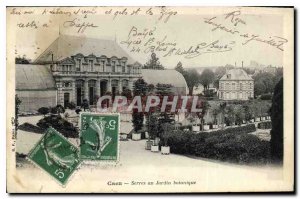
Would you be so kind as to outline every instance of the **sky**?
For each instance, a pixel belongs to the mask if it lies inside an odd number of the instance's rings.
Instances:
[[[271,10],[254,8],[250,9],[242,8],[198,8],[190,7],[180,8],[172,7],[164,8],[154,7],[150,8],[146,7],[140,9],[137,14],[131,15],[139,7],[121,7],[117,8],[101,7],[78,8],[73,7],[60,9],[48,7],[44,8],[20,8],[7,10],[8,22],[7,28],[14,34],[9,36],[15,37],[15,56],[25,56],[33,60],[37,58],[60,34],[114,40],[134,59],[144,65],[149,59],[153,47],[162,65],[168,68],[174,68],[179,61],[187,68],[214,66],[221,66],[229,64],[240,66],[243,60],[244,66],[249,65],[252,60],[264,65],[283,66],[283,53],[288,50],[285,43],[277,47],[280,42],[287,42],[284,33],[284,17],[285,11],[279,9]],[[94,27],[79,28],[83,23]],[[250,40],[252,36],[261,41]],[[27,12],[33,11],[32,15],[24,13]],[[89,13],[86,17],[82,12]],[[47,27],[42,26],[47,22]],[[77,12],[82,14],[73,14]]]

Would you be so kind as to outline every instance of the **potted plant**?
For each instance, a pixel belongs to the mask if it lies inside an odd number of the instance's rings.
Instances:
[[[127,134],[125,133],[120,133],[120,140],[123,140],[121,141],[126,140],[127,140]]]
[[[166,155],[170,154],[170,146],[168,146],[168,144],[169,132],[170,134],[173,130],[174,129],[172,124],[168,123],[166,123],[162,125],[162,132],[161,136],[162,136],[163,145],[161,147],[161,154]]]
[[[257,122],[261,121],[260,118],[261,117],[256,117],[255,120],[255,122]]]
[[[150,139],[150,136],[148,136],[148,138],[145,144],[145,149],[147,150],[151,150],[151,146],[153,145],[153,140]],[[145,132],[145,134],[147,133],[149,132]]]
[[[158,125],[158,121],[157,117],[153,112],[152,114],[148,114],[146,124],[147,124],[147,128],[148,130],[145,134],[145,135],[148,134],[148,139],[145,144],[145,149],[147,150],[151,150],[151,146],[155,143],[153,142],[155,141],[151,140],[153,137],[156,137],[158,131],[157,127]]]
[[[203,129],[204,131],[209,130],[209,125],[205,123],[203,126]]]
[[[153,144],[151,146],[151,152],[159,152],[159,141],[160,141],[159,137],[156,137],[154,140]]]
[[[141,131],[140,130],[136,132],[135,130],[132,134],[132,140],[137,141],[141,140]]]
[[[213,129],[217,129],[218,127],[218,121],[219,120],[215,119],[213,124],[212,127]]]
[[[195,124],[195,125],[192,126],[192,131],[195,132],[199,132],[200,130],[200,126]]]

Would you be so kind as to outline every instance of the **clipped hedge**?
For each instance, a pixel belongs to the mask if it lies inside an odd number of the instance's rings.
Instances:
[[[272,129],[272,122],[270,121],[266,121],[268,122],[262,122],[258,123],[258,129]]]
[[[256,128],[254,124],[247,124],[249,125],[235,127],[231,127],[224,129],[222,129],[210,132],[209,133],[210,136],[222,134],[232,134],[230,133],[239,134],[245,134],[250,133],[256,131]]]
[[[192,130],[192,125],[183,125],[179,127],[180,130],[189,129],[191,132]]]
[[[260,140],[257,136],[248,133],[256,131],[255,124],[249,124],[249,125],[210,132],[205,132],[196,134],[191,132],[184,132],[180,130],[174,131],[174,133],[170,135],[168,143],[171,149],[172,153],[193,155],[205,158],[214,159],[224,161],[239,163],[264,163],[268,162],[269,158],[270,151],[269,146],[269,142]]]

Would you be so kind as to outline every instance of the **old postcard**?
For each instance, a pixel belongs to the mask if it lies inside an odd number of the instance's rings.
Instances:
[[[7,149],[7,192],[14,193],[192,193],[217,192],[294,192],[294,8],[288,7],[7,7],[7,127],[6,131]]]

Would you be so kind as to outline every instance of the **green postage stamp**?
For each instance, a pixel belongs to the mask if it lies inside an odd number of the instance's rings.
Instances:
[[[41,139],[28,155],[28,159],[30,159],[34,164],[38,166],[44,170],[59,182],[60,184],[65,185],[70,177],[76,169],[80,163],[79,154],[79,150],[71,143],[64,137],[54,129],[50,127],[46,131],[45,135]]]
[[[120,115],[117,113],[81,113],[80,118],[80,158],[83,160],[89,160],[112,161],[118,161],[119,155],[119,145]]]

